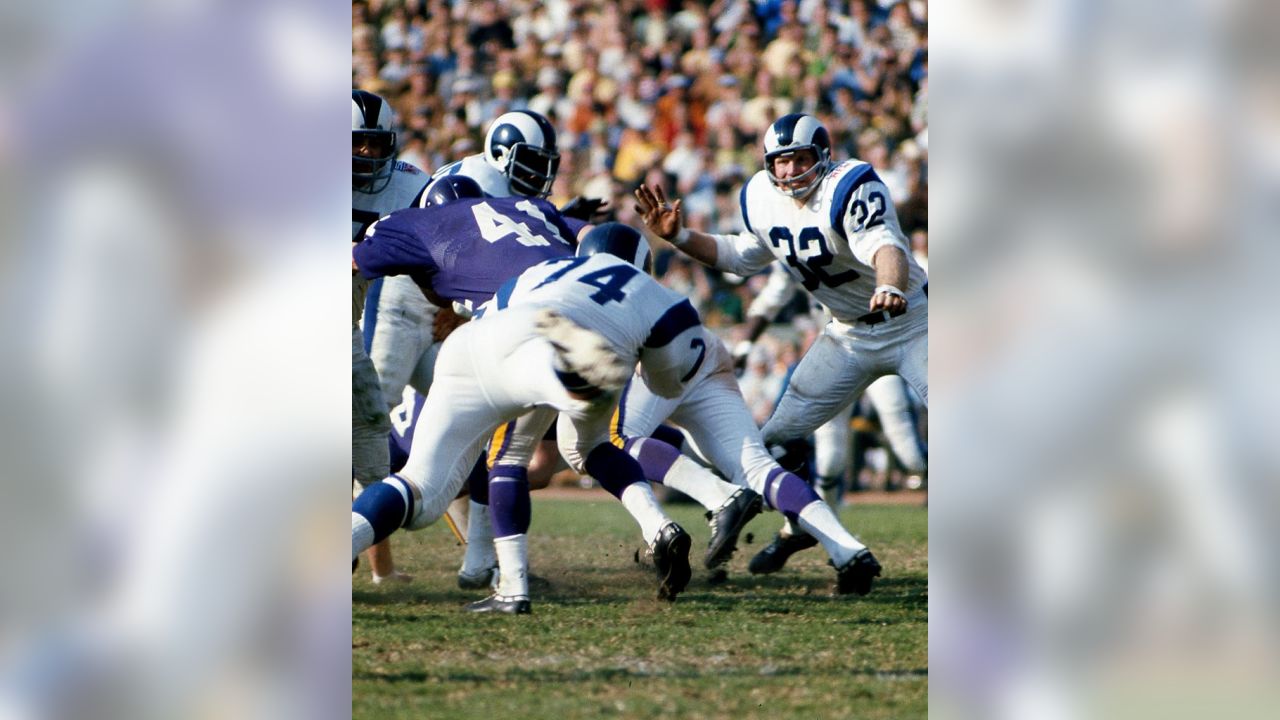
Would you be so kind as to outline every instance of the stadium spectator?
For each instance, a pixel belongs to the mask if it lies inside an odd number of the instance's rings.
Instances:
[[[396,106],[406,130],[406,151],[427,170],[479,148],[487,122],[505,110],[530,108],[551,118],[561,135],[561,169],[550,199],[560,204],[577,195],[606,196],[619,221],[634,220],[629,194],[639,181],[660,182],[686,200],[690,227],[722,233],[742,230],[737,189],[761,167],[760,133],[776,117],[795,110],[814,114],[828,127],[836,153],[871,161],[889,186],[917,256],[927,259],[928,102],[927,5],[923,0],[715,0],[709,4],[692,0],[587,0],[450,2],[446,0],[356,0],[352,6],[353,86],[382,93]],[[662,260],[667,273],[661,279],[688,292],[709,322],[733,322],[757,288],[753,283]],[[770,354],[759,363],[780,382],[785,369]]]

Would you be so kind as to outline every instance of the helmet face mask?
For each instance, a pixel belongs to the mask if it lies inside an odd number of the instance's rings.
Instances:
[[[489,165],[508,178],[509,188],[513,194],[542,198],[549,195],[558,170],[560,157],[556,147],[555,130],[546,118],[531,111],[514,111],[499,116],[490,126],[485,141],[484,156]]]
[[[771,182],[780,193],[798,200],[806,199],[818,186],[832,166],[830,138],[826,130],[814,117],[798,113],[785,116],[774,122],[766,132],[764,147],[765,151],[764,160],[765,169]],[[773,172],[778,158],[794,157],[804,151],[811,151],[815,160],[811,166],[801,174],[782,179]]]
[[[549,152],[542,148],[523,143],[518,143],[511,148],[505,173],[509,178],[512,191],[517,194],[535,197],[545,197],[549,195],[558,170],[560,159],[558,152],[553,151]]]
[[[352,168],[353,190],[370,194],[379,193],[389,185],[394,169],[394,161],[398,150],[394,113],[391,108],[380,96],[364,91],[352,90]]]
[[[375,194],[385,187],[390,181],[394,165],[396,139],[395,134],[382,131],[353,131],[352,160],[353,187],[364,189]]]

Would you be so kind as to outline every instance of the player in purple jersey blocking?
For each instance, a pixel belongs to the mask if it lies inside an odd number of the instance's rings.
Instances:
[[[497,307],[505,306],[504,281],[545,260],[571,257],[573,250],[566,237],[574,237],[573,228],[587,229],[583,223],[562,218],[552,205],[538,198],[483,198],[477,184],[465,176],[441,176],[423,194],[424,209],[402,210],[378,221],[354,251],[355,263],[368,278],[401,273],[414,278],[429,299],[442,306],[452,302],[471,308],[495,295]],[[755,493],[726,482],[697,466],[689,481],[717,489],[718,501],[706,504],[713,533],[708,547],[709,567],[726,560],[744,523],[755,513],[749,512]],[[491,483],[511,472],[523,473],[528,460],[521,461],[535,418],[528,418],[502,427],[491,445],[489,458]],[[650,454],[638,457],[640,470],[621,458],[618,473],[635,481],[666,482],[669,468],[651,461]],[[468,530],[468,558],[494,557],[481,567],[488,571],[498,560],[487,550],[493,539]],[[653,525],[661,515],[640,505],[627,506],[642,528]],[[473,582],[467,568],[478,564],[466,561],[458,579],[465,588],[487,583]],[[487,488],[472,487],[472,500],[484,506]],[[629,236],[648,253],[648,244],[632,229]],[[614,494],[621,500],[626,483],[621,483]],[[646,532],[645,541],[652,545],[653,533]],[[650,443],[654,448],[664,444],[655,440]],[[722,501],[736,495],[736,502]],[[606,478],[601,485],[611,487]]]

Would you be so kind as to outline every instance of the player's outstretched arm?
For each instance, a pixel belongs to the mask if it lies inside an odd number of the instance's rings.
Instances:
[[[898,247],[886,245],[877,250],[872,262],[876,271],[876,291],[869,304],[871,312],[888,311],[895,314],[905,311],[907,307],[905,292],[908,282],[908,266],[905,254]]]
[[[653,234],[669,242],[686,254],[704,264],[715,268],[718,254],[718,244],[713,236],[683,227],[682,216],[682,201],[678,199],[669,204],[661,186],[650,187],[643,184],[634,191],[637,202],[634,209],[642,218],[648,230]]]

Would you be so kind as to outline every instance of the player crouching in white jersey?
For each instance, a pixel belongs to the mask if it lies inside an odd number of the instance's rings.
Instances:
[[[662,189],[638,188],[638,208],[649,230],[707,266],[745,276],[755,274],[777,259],[816,299],[831,311],[833,318],[795,369],[782,399],[761,432],[766,443],[779,452],[788,450],[786,444],[801,441],[855,398],[878,376],[900,374],[927,404],[927,281],[924,272],[912,259],[887,190],[868,163],[853,160],[832,164],[829,134],[815,118],[799,113],[781,117],[765,132],[763,168],[745,184],[739,197],[746,232],[730,236],[706,234],[683,227],[679,200],[669,205]],[[755,573],[780,570],[789,555],[818,543],[789,521],[773,542],[756,556],[748,568]],[[783,467],[794,468],[793,449],[780,455]]]
[[[534,266],[498,293],[493,306],[452,334],[441,349],[434,384],[415,430],[415,443],[403,471],[368,489],[352,506],[352,556],[400,528],[419,529],[435,521],[460,488],[485,440],[500,426],[536,406],[558,411],[572,423],[582,457],[576,464],[596,478],[621,486],[618,495],[634,514],[642,503],[649,509],[638,515],[646,538],[652,538],[655,564],[660,572],[659,596],[671,599],[689,582],[688,552],[692,539],[676,524],[665,519],[636,461],[609,443],[608,421],[618,392],[642,358],[645,381],[665,396],[678,394],[694,359],[688,351],[690,337],[702,329],[689,301],[664,288],[632,264],[608,255],[557,258]],[[467,607],[476,612],[528,613],[530,609],[527,574],[528,484],[513,483],[512,497],[492,508],[500,573],[495,595]]]

